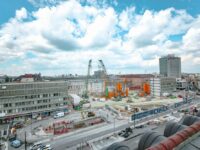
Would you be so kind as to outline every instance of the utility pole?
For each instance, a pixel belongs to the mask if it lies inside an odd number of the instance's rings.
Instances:
[[[134,112],[134,130],[135,128],[135,110]]]
[[[25,132],[25,150],[27,150],[27,146],[26,137],[26,130]]]
[[[33,112],[31,112],[31,135],[32,133],[32,124]]]
[[[2,133],[0,129],[0,150],[1,150],[3,145],[2,144]]]

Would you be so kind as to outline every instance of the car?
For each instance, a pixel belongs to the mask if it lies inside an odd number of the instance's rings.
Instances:
[[[143,124],[141,125],[135,126],[136,129],[139,129],[147,127],[147,125]]]
[[[49,147],[44,147],[44,148],[40,150],[53,150],[53,148]]]
[[[139,125],[134,127],[137,129],[144,128],[146,126],[144,125]]]
[[[23,143],[19,140],[16,140],[12,141],[10,145],[15,148],[19,148],[22,144]]]
[[[118,135],[120,136],[124,134],[126,132],[123,130],[119,132]]]
[[[129,137],[130,133],[126,132],[121,136],[125,138]]]
[[[46,145],[42,143],[37,143],[39,144],[35,144],[29,149],[32,150],[52,150],[51,146],[50,145]]]
[[[40,148],[46,146],[44,144],[40,143],[36,144],[33,144],[35,145],[31,146],[30,150],[38,150]]]
[[[52,150],[52,149],[50,145],[45,145],[41,147],[37,150]]]
[[[124,130],[129,133],[133,133],[132,128],[129,127]]]

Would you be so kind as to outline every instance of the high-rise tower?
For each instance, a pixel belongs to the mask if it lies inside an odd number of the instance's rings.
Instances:
[[[181,76],[181,59],[180,57],[176,57],[173,55],[166,55],[168,56],[161,57],[159,60],[159,62],[160,74],[167,77],[171,77],[180,78]]]

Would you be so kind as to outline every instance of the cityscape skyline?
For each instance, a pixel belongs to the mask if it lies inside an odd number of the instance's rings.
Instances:
[[[200,149],[200,45],[200,0],[96,0],[5,0],[0,2],[0,150],[107,150],[156,150],[170,150],[174,149],[181,150]]]
[[[105,1],[82,0],[78,1],[73,0],[65,1],[61,0],[57,1],[47,0],[21,0],[17,3],[9,0],[1,3],[0,13],[4,14],[0,19],[0,74],[16,75],[39,72],[43,75],[74,74],[80,74],[85,75],[87,71],[87,66],[89,59],[97,60],[102,59],[104,62],[109,74],[117,74],[121,71],[121,74],[138,73],[148,73],[159,72],[159,58],[168,54],[174,54],[182,59],[182,72],[191,73],[199,73],[200,67],[200,61],[199,52],[200,46],[198,42],[200,39],[200,16],[199,3],[193,0],[184,0],[177,2],[168,1],[160,2],[158,0],[146,1],[144,0],[140,1],[136,0],[131,2],[127,1],[122,2],[105,0]],[[96,64],[93,69],[98,68]]]

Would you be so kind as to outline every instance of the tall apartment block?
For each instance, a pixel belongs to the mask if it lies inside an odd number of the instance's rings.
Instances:
[[[0,84],[0,122],[4,120],[5,119],[7,119],[20,116],[29,116],[33,114],[33,113],[37,113],[49,115],[54,111],[59,110],[63,110],[68,109],[70,97],[68,94],[68,83],[65,81],[57,81],[55,82],[36,82],[14,83],[6,83]]]
[[[159,60],[160,75],[162,75],[166,77],[170,77],[179,78],[181,77],[181,59],[180,57],[176,57],[173,55],[168,55],[164,57],[161,57]]]

